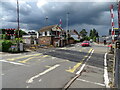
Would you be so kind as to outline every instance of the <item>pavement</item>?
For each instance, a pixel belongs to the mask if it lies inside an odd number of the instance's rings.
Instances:
[[[107,47],[106,47],[102,45],[92,44],[91,47],[82,47],[81,48],[80,43],[78,43],[71,46],[64,47],[60,48],[40,49],[41,50],[38,49],[37,51],[17,54],[2,54],[2,59],[0,59],[0,62],[2,62],[2,74],[1,72],[2,80],[2,87],[5,88],[64,88],[74,77],[80,73],[80,76],[73,82],[69,85],[69,88],[105,88],[106,86],[104,82],[104,58],[105,54],[107,51]]]

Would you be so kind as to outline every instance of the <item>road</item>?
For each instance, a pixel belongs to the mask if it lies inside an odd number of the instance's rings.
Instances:
[[[42,49],[35,51],[28,52],[16,54],[2,54],[2,59],[0,60],[2,63],[2,75],[1,73],[2,79],[2,87],[5,88],[64,88],[67,84],[69,87],[70,88],[105,88],[104,79],[104,56],[107,50],[107,48],[106,47],[102,45],[92,44],[91,47],[81,47],[79,43],[77,44],[61,48]],[[79,74],[81,75],[73,82],[69,85],[70,80],[74,78],[74,77]]]

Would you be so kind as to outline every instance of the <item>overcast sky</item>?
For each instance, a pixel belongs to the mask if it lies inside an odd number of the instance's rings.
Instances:
[[[61,18],[62,22],[62,26],[65,30],[66,28],[66,13],[69,12],[69,29],[75,29],[78,31],[82,30],[83,28],[87,30],[88,31],[93,28],[94,28],[98,31],[100,35],[103,35],[108,34],[108,31],[111,27],[110,8],[109,8],[112,3],[114,6],[114,16],[115,16],[114,20],[115,24],[115,28],[119,27],[118,26],[117,22],[117,6],[115,2],[103,2],[104,0],[83,0],[82,2],[82,0],[74,2],[72,2],[76,0],[68,0],[64,2],[58,2],[62,0],[58,0],[37,0],[19,0],[20,10],[20,27],[21,29],[34,30],[38,30],[43,27],[47,25],[52,25],[59,24],[59,21]],[[4,1],[0,1],[1,4],[0,5],[2,8],[0,8],[0,12],[2,12],[2,14],[0,14],[0,22],[1,20],[0,28],[17,28],[17,23],[16,0],[2,0]],[[46,15],[48,18],[48,22],[46,23],[45,19]],[[113,0],[106,0],[108,1],[115,1]],[[102,1],[100,2],[98,1]]]

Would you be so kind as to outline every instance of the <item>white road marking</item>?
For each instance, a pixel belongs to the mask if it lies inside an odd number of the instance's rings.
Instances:
[[[41,82],[43,80],[41,79],[38,81]]]
[[[74,48],[76,47],[72,47],[70,48]]]
[[[81,79],[76,79],[78,80],[89,83],[98,85],[102,86],[106,86],[105,85],[100,83],[94,82],[89,81]]]
[[[51,67],[43,72],[38,74],[38,75],[32,77],[25,83],[32,83],[34,79],[39,77],[53,70],[59,66],[61,65],[58,64],[56,65],[55,65],[52,67]]]
[[[101,70],[102,70],[104,69],[100,68],[94,66],[86,65],[89,69],[89,67],[94,68]]]
[[[93,49],[90,55],[87,59],[85,63],[84,63],[80,69],[76,74],[80,74],[84,68],[86,64],[86,63],[91,57],[94,51]]]
[[[1,75],[6,75],[2,73]]]
[[[29,88],[29,86],[26,86],[26,88]]]
[[[13,62],[5,60],[0,60],[0,62],[5,62],[18,65],[24,65],[26,64],[16,63],[18,62]]]
[[[105,53],[104,58],[104,81],[106,88],[110,88],[109,83],[108,73],[107,68],[107,58],[106,60],[107,53]]]
[[[52,57],[52,59],[55,59],[57,57]]]

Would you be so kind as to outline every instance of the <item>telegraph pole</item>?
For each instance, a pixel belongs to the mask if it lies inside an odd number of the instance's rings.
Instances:
[[[20,50],[19,47],[19,27],[20,29],[19,20],[19,4],[18,0],[17,1],[17,18],[18,28],[17,26],[18,32],[18,52]]]
[[[69,14],[71,13],[67,12],[66,17],[66,31],[67,43],[68,45],[68,36],[69,24]]]

